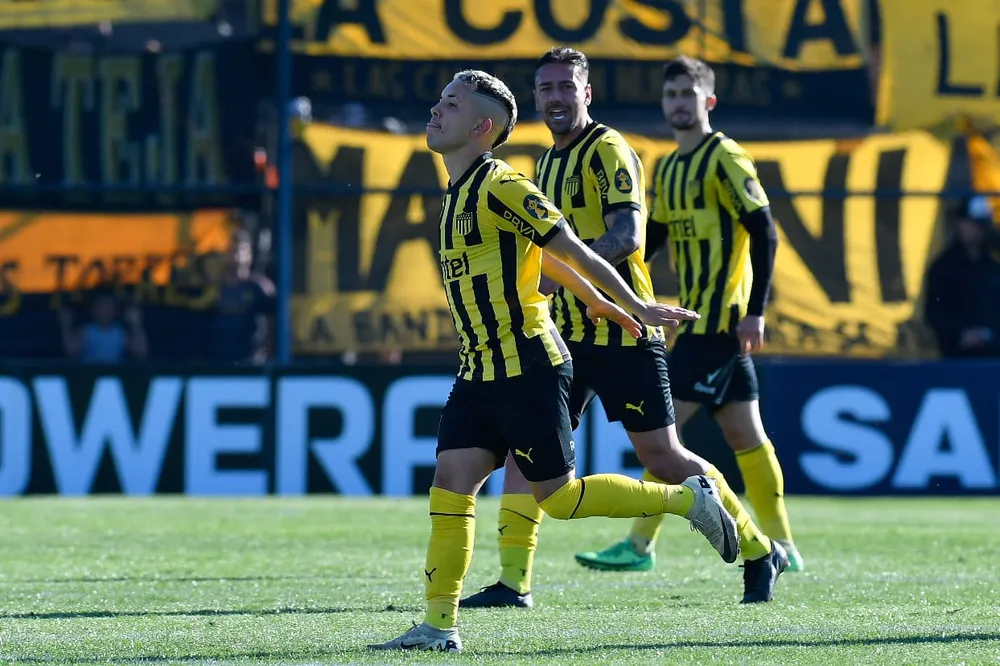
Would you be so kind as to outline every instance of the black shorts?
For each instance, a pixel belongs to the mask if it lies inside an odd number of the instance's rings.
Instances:
[[[556,367],[546,366],[536,367],[519,376],[491,381],[469,381],[457,378],[442,412],[438,432],[437,455],[446,450],[482,448],[492,451],[497,457],[496,468],[503,466],[509,450],[526,480],[537,482],[550,480],[566,474],[575,468],[575,447],[569,415],[569,398],[573,375],[573,362],[566,362]]]
[[[620,421],[627,432],[649,432],[669,426],[675,422],[675,414],[670,395],[666,349],[662,342],[654,340],[643,346],[633,347],[610,347],[566,342],[574,361],[574,376],[570,399],[570,415],[574,430],[595,395],[600,398],[609,422]]]
[[[669,373],[674,399],[699,403],[714,412],[728,403],[753,401],[758,399],[759,391],[755,367],[750,356],[741,356],[738,339],[726,334],[708,335],[680,334],[676,341],[669,358]]]

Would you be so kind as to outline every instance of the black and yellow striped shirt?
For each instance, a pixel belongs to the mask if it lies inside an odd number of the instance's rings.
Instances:
[[[641,221],[647,218],[645,172],[640,160],[622,135],[612,128],[593,122],[569,145],[562,149],[550,148],[540,157],[536,166],[536,180],[540,188],[562,213],[578,237],[588,245],[608,231],[604,216],[619,209],[630,208],[639,211]],[[643,337],[637,340],[625,333],[619,325],[604,320],[595,325],[586,315],[586,305],[563,287],[554,294],[553,309],[558,328],[566,340],[602,346],[636,346],[654,338],[662,338],[658,328],[646,327]],[[638,250],[619,263],[616,268],[624,280],[642,300],[655,301],[650,274],[643,260],[645,248],[644,241]]]
[[[743,148],[719,131],[706,137],[694,151],[683,155],[676,151],[658,162],[655,170],[654,193],[655,197],[651,222],[667,225],[679,281],[681,306],[698,312],[702,319],[682,323],[679,332],[698,334],[730,333],[747,311],[753,277],[750,259],[750,239],[748,231],[739,221],[746,214],[768,206],[769,202],[759,181],[753,161]]]
[[[569,355],[549,313],[547,300],[538,290],[541,271],[542,247],[564,227],[565,222],[559,211],[546,199],[529,179],[513,170],[509,165],[487,154],[479,158],[467,172],[450,185],[444,197],[440,223],[440,265],[448,301],[461,342],[459,378],[475,381],[488,381],[520,375],[533,365],[557,366],[569,360]]]

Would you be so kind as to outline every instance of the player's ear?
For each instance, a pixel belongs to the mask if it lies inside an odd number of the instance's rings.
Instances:
[[[473,129],[472,134],[477,137],[488,135],[492,132],[494,125],[493,120],[488,117],[484,117]]]
[[[706,96],[706,109],[709,111],[713,111],[716,107],[718,99],[715,94],[710,94]]]
[[[585,104],[588,106],[592,103],[592,87],[590,83],[587,83],[584,89],[585,95]]]

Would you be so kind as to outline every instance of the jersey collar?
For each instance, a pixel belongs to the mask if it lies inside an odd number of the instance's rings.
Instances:
[[[460,177],[454,182],[449,181],[448,187],[448,191],[452,191],[455,190],[461,186],[487,161],[493,157],[492,152],[487,152],[480,155]]]
[[[711,140],[717,136],[722,136],[722,131],[715,131],[705,136],[699,143],[698,143],[694,149],[687,153],[678,153],[679,160],[685,160],[689,159],[696,154]]]
[[[572,142],[562,149],[556,149],[553,145],[552,152],[553,156],[565,156],[589,136],[599,124],[597,121],[592,120]]]

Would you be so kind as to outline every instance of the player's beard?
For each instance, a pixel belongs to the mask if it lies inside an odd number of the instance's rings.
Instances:
[[[698,118],[693,114],[686,114],[679,116],[685,120],[676,120],[677,116],[676,114],[670,118],[670,124],[673,129],[679,131],[687,131],[695,128],[699,125]]]
[[[565,107],[557,107],[566,114],[561,118],[557,120],[551,117],[551,108],[544,113],[544,121],[547,127],[553,135],[562,135],[570,133],[575,129],[579,115],[573,107],[567,106]]]

